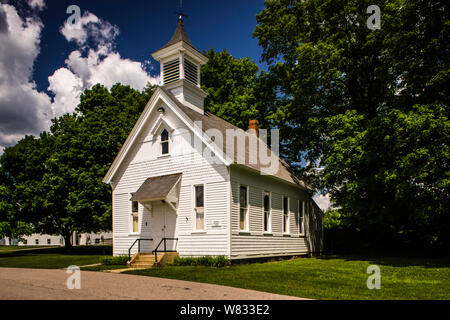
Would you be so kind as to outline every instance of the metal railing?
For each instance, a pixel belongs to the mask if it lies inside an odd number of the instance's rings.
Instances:
[[[131,261],[131,250],[137,242],[138,244],[138,253],[140,253],[140,249],[141,247],[140,242],[143,241],[153,241],[153,239],[152,238],[144,239],[138,239],[140,238],[136,239],[130,247],[128,251],[129,261]]]
[[[167,240],[172,241],[178,241],[178,238],[162,238],[161,240],[156,247],[155,250],[151,251],[154,253],[155,259],[155,263],[157,263],[157,253],[160,252],[176,252],[176,250],[167,250]],[[163,248],[163,250],[158,250],[159,248],[162,243],[164,243]]]

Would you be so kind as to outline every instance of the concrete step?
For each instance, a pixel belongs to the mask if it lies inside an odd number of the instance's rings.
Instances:
[[[155,265],[153,264],[133,264],[129,267],[134,268],[151,268]]]
[[[138,263],[134,264],[134,263],[129,267],[143,267],[150,268],[154,266],[154,264],[140,263]]]
[[[135,260],[144,261],[155,261],[155,257],[139,257]],[[160,260],[159,256],[158,259],[159,260]]]

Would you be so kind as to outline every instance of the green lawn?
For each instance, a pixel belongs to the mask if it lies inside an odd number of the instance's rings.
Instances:
[[[70,265],[77,265],[79,266],[99,263],[102,256],[111,254],[111,246],[82,246],[78,247],[74,247],[71,252],[65,252],[64,248],[60,247],[46,248],[28,248],[32,250],[24,250],[22,246],[13,251],[0,250],[0,267],[33,268],[44,268],[55,269],[68,267]]]
[[[167,267],[143,270],[126,271],[126,273],[211,283],[288,295],[318,299],[450,299],[450,259],[419,259],[397,258],[376,258],[341,256],[324,256],[316,258],[304,258],[274,262],[237,265],[223,268],[203,267]],[[373,264],[379,265],[381,272],[381,289],[369,290],[366,285],[368,276],[367,267]]]

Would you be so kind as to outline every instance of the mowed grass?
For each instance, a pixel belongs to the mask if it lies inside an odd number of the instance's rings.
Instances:
[[[325,256],[316,258],[303,258],[274,262],[237,265],[223,268],[205,267],[167,267],[128,271],[124,273],[210,283],[300,297],[318,299],[450,299],[450,259],[373,258],[345,256]],[[381,289],[369,290],[366,285],[368,277],[367,267],[374,264],[380,267],[381,275]]]
[[[54,269],[65,268],[71,265],[75,265],[79,266],[99,263],[101,257],[111,254],[111,246],[80,246],[78,247],[74,247],[70,252],[66,252],[63,247],[43,248],[33,248],[30,250],[25,250],[21,247],[14,251],[0,250],[0,267],[29,268],[43,268]]]

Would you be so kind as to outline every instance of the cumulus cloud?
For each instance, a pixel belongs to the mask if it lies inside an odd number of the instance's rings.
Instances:
[[[83,46],[87,44],[88,40],[92,40],[94,44],[105,45],[110,45],[119,33],[119,28],[99,18],[95,15],[87,11],[80,17],[80,18],[77,24],[72,24],[72,21],[67,20],[60,29],[61,34],[65,37],[67,41],[75,41],[78,45]]]
[[[56,70],[52,76],[48,78],[49,82],[48,90],[53,92],[55,95],[53,101],[52,110],[55,115],[61,115],[65,113],[70,113],[74,111],[74,107],[79,103],[79,98],[81,94],[83,88],[83,84],[81,79],[74,74],[69,70],[65,68],[61,68]]]
[[[29,6],[35,9],[42,10],[44,9],[45,5],[45,4],[44,0],[29,0],[28,2]]]
[[[0,8],[0,33],[7,33],[8,31],[7,17],[6,14],[5,10],[1,7]]]
[[[123,58],[114,48],[114,40],[119,33],[119,28],[89,12],[85,12],[77,24],[71,25],[67,20],[60,29],[61,34],[69,41],[73,41],[78,45],[77,49],[71,52],[65,62],[66,66],[57,70],[49,79],[50,85],[48,89],[55,94],[53,109],[57,116],[75,107],[79,97],[84,90],[98,83],[102,84],[109,88],[117,82],[128,85],[141,91],[148,83],[159,84],[159,77],[150,77],[142,63]]]
[[[45,92],[39,92],[32,77],[33,65],[40,51],[40,40],[43,24],[37,16],[21,18],[14,6],[0,3],[0,115],[0,155],[5,146],[12,145],[26,134],[38,135],[41,131],[49,129],[50,119],[55,116],[73,112],[79,101],[79,97],[83,91],[97,83],[101,83],[109,88],[117,82],[142,90],[148,82],[152,84],[159,84],[159,77],[151,77],[146,70],[146,64],[124,58],[115,50],[114,41],[119,33],[119,28],[101,19],[89,12],[85,12],[81,18],[77,28],[70,25],[66,22],[60,29],[61,34],[69,41],[77,43],[77,48],[68,55],[64,65],[59,68],[48,78],[49,86],[47,90],[53,94],[53,99]],[[37,11],[45,8],[44,0],[29,0],[28,5]]]
[[[22,19],[13,6],[6,4],[0,4],[0,35],[0,133],[0,146],[3,147],[12,144],[25,134],[37,134],[48,127],[51,114],[50,99],[47,94],[37,91],[35,83],[32,79],[33,64],[40,51],[40,35],[43,25],[40,20],[33,18]]]

